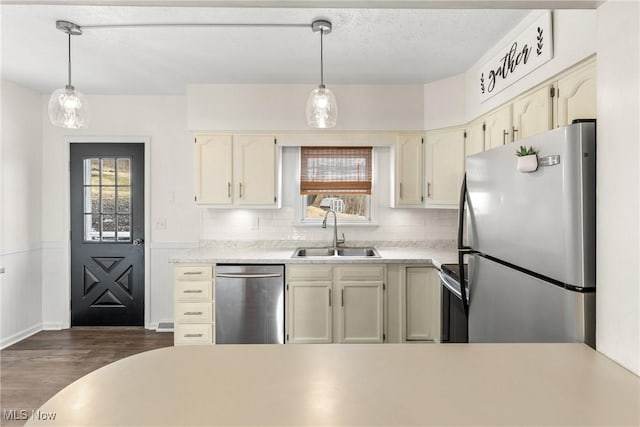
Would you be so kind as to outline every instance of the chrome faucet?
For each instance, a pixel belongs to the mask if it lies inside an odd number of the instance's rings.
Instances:
[[[334,217],[334,229],[333,250],[337,250],[339,245],[345,243],[345,237],[343,232],[342,235],[342,239],[338,239],[337,222],[337,217],[336,213],[333,209],[329,209],[326,213],[324,217],[324,219],[322,223],[322,228],[326,228],[327,224],[327,218],[329,214],[329,213],[333,213]]]

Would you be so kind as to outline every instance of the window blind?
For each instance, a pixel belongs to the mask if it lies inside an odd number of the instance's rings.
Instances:
[[[372,182],[372,147],[301,147],[300,194],[328,193],[371,194]]]

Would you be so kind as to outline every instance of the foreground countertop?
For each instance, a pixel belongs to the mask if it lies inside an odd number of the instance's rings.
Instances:
[[[53,425],[68,426],[113,426],[328,425],[375,425],[380,426],[403,425],[530,425],[615,426],[640,424],[640,378],[585,345],[579,344],[428,344],[346,345],[224,345],[172,347],[146,352],[123,359],[89,374],[62,390],[40,408],[41,413],[57,413],[54,421],[28,421],[27,426]]]
[[[222,248],[200,247],[174,256],[169,260],[174,263],[230,263],[267,264],[265,263],[282,264],[345,263],[381,263],[433,265],[439,269],[441,264],[457,263],[457,251],[449,249],[439,249],[412,247],[375,247],[381,256],[377,258],[349,257],[326,257],[292,258],[295,248]]]

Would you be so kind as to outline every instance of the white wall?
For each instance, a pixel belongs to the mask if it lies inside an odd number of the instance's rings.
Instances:
[[[598,350],[640,376],[640,277],[639,273],[640,249],[639,169],[640,151],[639,107],[640,87],[640,56],[640,5],[636,2],[609,1],[598,9],[597,43],[598,53],[597,70],[598,116],[597,139],[598,143],[597,174],[598,197],[597,204],[597,346]]]
[[[466,85],[466,73],[457,75],[424,85],[424,129],[429,130],[461,125],[467,121],[466,108],[466,98],[467,94]]]
[[[2,81],[1,90],[2,119],[0,147],[0,266],[5,267],[6,273],[2,275],[0,287],[0,347],[3,348],[42,329],[42,234],[41,219],[43,214],[42,203],[42,137],[40,108],[41,98],[38,93],[7,81]]]
[[[283,131],[296,130],[310,131],[306,121],[306,102],[309,94],[315,86],[309,85],[293,84],[289,85],[187,85],[188,111],[187,126],[189,130],[279,130]],[[423,85],[331,85],[330,88],[336,96],[338,108],[338,122],[334,130],[423,130]]]
[[[301,226],[296,223],[295,206],[299,201],[300,197],[295,190],[297,164],[299,149],[292,147],[285,147],[283,154],[283,186],[282,209],[272,210],[203,209],[202,224],[202,239],[207,240],[309,240],[330,242],[333,237],[332,227],[322,228],[318,225],[309,225]],[[344,233],[348,243],[356,241],[419,241],[425,244],[438,245],[448,244],[451,248],[457,232],[457,210],[425,209],[390,209],[390,147],[377,147],[375,152],[374,189],[375,226],[357,226],[339,225],[339,231]]]
[[[149,136],[150,163],[145,166],[150,169],[150,202],[151,224],[146,224],[151,230],[151,239],[145,243],[150,249],[150,259],[145,260],[151,266],[150,285],[149,327],[155,326],[159,321],[172,321],[172,285],[168,259],[174,251],[197,246],[200,232],[200,213],[193,203],[192,152],[193,141],[186,129],[186,98],[179,96],[89,96],[92,120],[88,130],[67,130],[50,126],[46,112],[47,95],[40,99],[43,125],[43,155],[46,160],[42,168],[45,177],[42,198],[46,213],[43,217],[43,238],[45,242],[43,255],[44,285],[43,297],[46,302],[43,311],[45,328],[69,327],[69,251],[68,194],[69,176],[68,167],[68,137],[86,136],[89,141],[92,137]],[[157,224],[165,220],[166,229],[158,229]]]

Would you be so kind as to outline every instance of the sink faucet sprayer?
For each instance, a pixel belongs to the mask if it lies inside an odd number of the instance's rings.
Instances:
[[[336,213],[333,209],[329,209],[326,213],[324,217],[324,219],[322,223],[322,228],[326,228],[327,224],[327,218],[329,214],[329,213],[333,213],[334,219],[334,231],[333,248],[336,249],[338,248],[338,245],[346,243],[345,242],[345,237],[343,232],[342,235],[342,239],[338,239],[337,222],[337,217]]]

